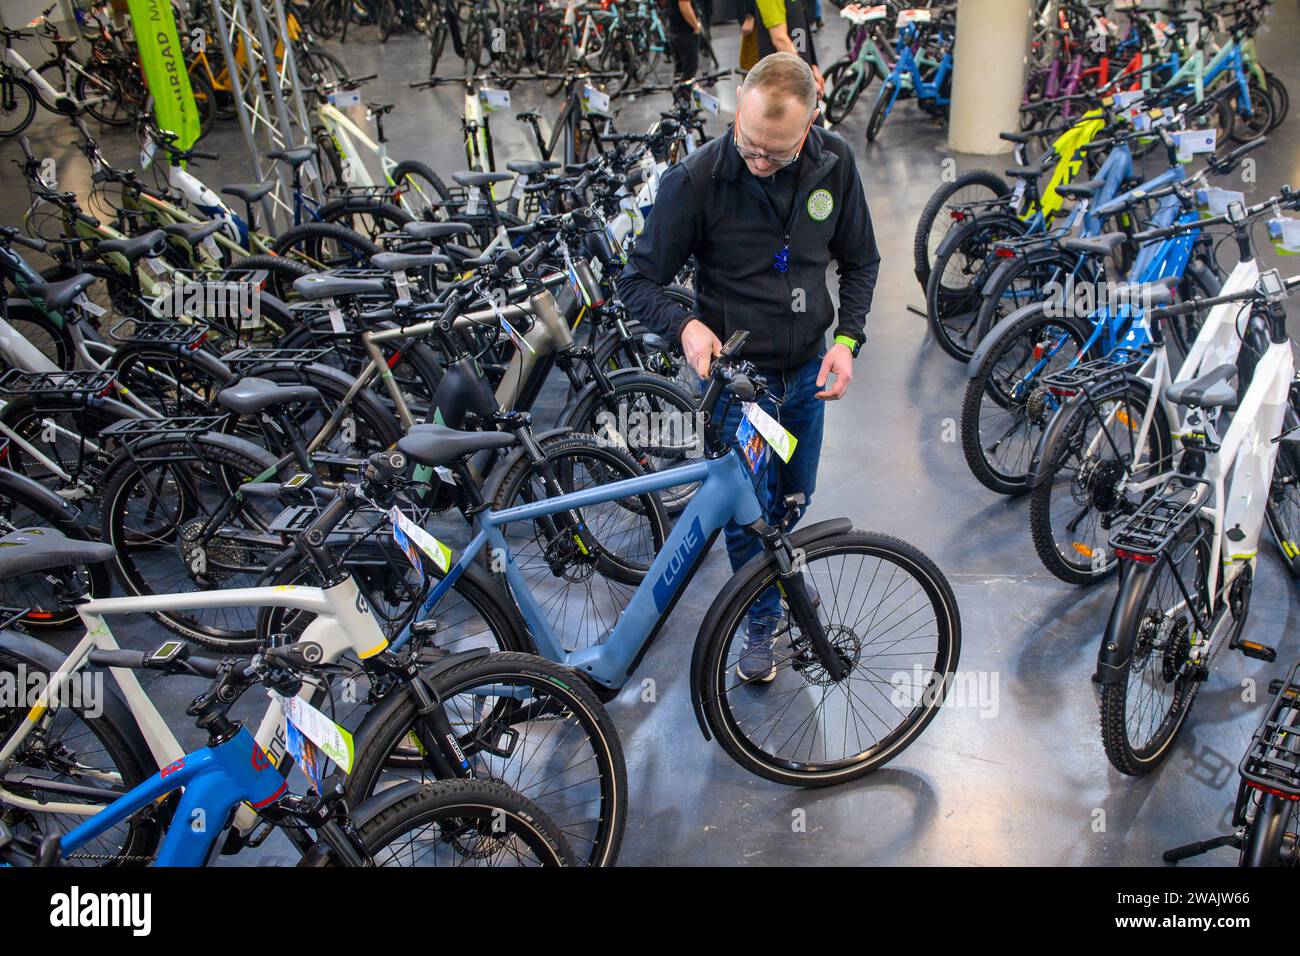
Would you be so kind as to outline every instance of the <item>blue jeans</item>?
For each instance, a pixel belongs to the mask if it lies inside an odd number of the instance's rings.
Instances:
[[[825,401],[814,396],[818,389],[816,382],[823,358],[819,356],[802,366],[784,372],[769,370],[761,372],[770,392],[759,400],[760,406],[795,436],[797,444],[790,461],[784,462],[769,448],[767,463],[756,488],[766,522],[778,527],[786,516],[784,496],[801,492],[806,500],[790,522],[792,528],[812,501],[822,443]],[[724,529],[725,541],[733,573],[761,551],[762,545],[758,538],[731,520]],[[780,616],[780,595],[776,588],[768,588],[752,608],[749,615],[751,640],[759,630],[770,635]],[[732,399],[727,405],[723,420],[723,436],[739,450],[735,435],[743,414],[742,402]],[[778,406],[773,398],[783,403]]]

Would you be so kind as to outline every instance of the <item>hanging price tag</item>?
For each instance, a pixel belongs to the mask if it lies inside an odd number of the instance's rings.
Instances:
[[[1120,110],[1125,110],[1142,99],[1145,91],[1139,90],[1132,91],[1119,91],[1112,94],[1111,98],[1114,106]]]
[[[479,97],[485,112],[492,112],[503,109],[509,109],[511,104],[510,92],[506,90],[484,88],[479,91]]]
[[[717,116],[719,112],[719,99],[698,87],[693,87],[693,93],[694,99],[698,107]]]
[[[862,16],[862,22],[870,22],[880,20],[885,18],[887,14],[887,9],[886,5],[878,5],[867,8]]]
[[[213,236],[208,236],[203,239],[200,244],[200,251],[204,255],[213,263],[219,263],[221,256],[220,249]]]
[[[589,85],[585,85],[583,89],[583,107],[586,112],[605,116],[609,116],[610,102],[609,95]]]
[[[510,193],[511,198],[516,199],[521,199],[525,194],[525,188],[527,184],[526,176],[518,175],[515,180]]]
[[[423,563],[420,554],[426,555],[445,575],[451,567],[452,552],[450,548],[426,532],[394,506],[390,509],[389,514],[394,540],[403,551],[418,574],[424,575]]]
[[[410,300],[410,287],[408,279],[403,271],[393,273],[394,286],[399,300]]]
[[[901,27],[911,23],[928,23],[931,19],[931,11],[927,9],[906,9],[900,11],[896,20],[896,26]]]
[[[157,150],[157,143],[150,137],[146,136],[145,140],[140,153],[140,165],[142,170],[147,170],[154,160]]]
[[[1018,178],[1017,183],[1013,190],[1011,201],[1013,207],[1017,206],[1023,196],[1026,189],[1026,181],[1022,178]]]
[[[757,430],[773,449],[783,462],[789,462],[797,444],[797,439],[777,421],[769,415],[755,402],[745,403],[744,410],[745,418],[752,423]]]
[[[354,762],[354,747],[352,735],[311,704],[299,697],[286,697],[276,694],[288,723],[319,749],[346,773],[350,773]]]
[[[1285,217],[1273,218],[1267,222],[1267,230],[1270,240],[1274,243],[1274,248],[1279,254],[1290,255],[1300,254],[1300,219],[1293,219]]]
[[[474,216],[479,214],[479,208],[481,200],[481,195],[478,187],[471,187],[468,193],[465,209],[467,215]]]
[[[144,257],[141,261],[154,275],[159,276],[163,275],[167,268],[162,261],[155,257]]]
[[[342,311],[336,305],[333,299],[326,299],[322,304],[328,309],[328,316],[332,331],[337,334],[343,334],[347,332],[347,328]]]

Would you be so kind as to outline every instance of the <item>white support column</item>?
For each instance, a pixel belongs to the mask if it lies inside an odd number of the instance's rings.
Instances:
[[[958,152],[991,155],[1010,151],[1013,145],[997,138],[1000,131],[1018,129],[1019,107],[1022,99],[1032,13],[1032,0],[963,0],[958,6],[952,101],[949,128],[949,147]]]

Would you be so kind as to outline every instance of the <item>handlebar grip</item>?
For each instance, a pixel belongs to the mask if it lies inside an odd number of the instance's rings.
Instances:
[[[209,151],[195,150],[189,150],[189,156],[193,158],[217,161],[220,159],[220,155]]]
[[[89,656],[89,663],[101,667],[114,667],[132,669],[140,669],[144,667],[145,653],[140,651],[120,649],[115,651],[101,650],[92,650]]]
[[[724,345],[719,356],[721,358],[731,358],[738,354],[751,333],[745,330],[738,330],[732,334]]]
[[[29,139],[26,135],[19,135],[19,141],[20,147],[26,158],[33,161],[35,158],[32,152]]]
[[[12,241],[38,252],[45,252],[49,245],[43,240],[39,238],[34,238],[16,234],[12,236]]]
[[[365,475],[367,481],[374,481],[387,482],[404,473],[407,466],[407,457],[403,452],[395,450],[388,450],[370,455]]]

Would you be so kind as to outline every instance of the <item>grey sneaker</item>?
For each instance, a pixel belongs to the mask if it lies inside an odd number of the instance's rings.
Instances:
[[[776,667],[774,659],[774,650],[775,636],[768,634],[751,635],[747,624],[747,634],[744,647],[737,665],[737,675],[744,683],[768,683],[775,679]]]

